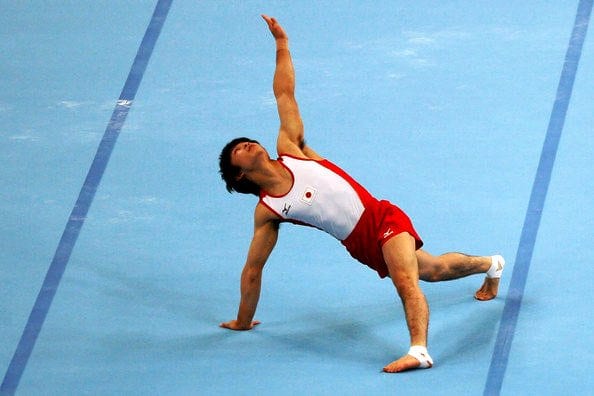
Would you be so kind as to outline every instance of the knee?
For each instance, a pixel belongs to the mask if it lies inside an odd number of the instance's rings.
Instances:
[[[434,262],[430,264],[422,266],[419,270],[419,276],[421,280],[428,282],[437,282],[442,280],[447,271],[445,262],[439,258],[435,258]]]
[[[427,282],[437,282],[441,280],[441,278],[438,272],[436,271],[427,271],[427,272],[420,275],[420,279]]]

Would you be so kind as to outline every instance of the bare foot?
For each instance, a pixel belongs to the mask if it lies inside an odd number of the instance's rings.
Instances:
[[[483,301],[487,301],[492,299],[496,297],[498,292],[499,283],[500,279],[498,278],[490,278],[486,277],[483,284],[477,291],[474,296],[476,300]]]
[[[420,364],[419,360],[408,354],[389,364],[383,368],[383,371],[387,373],[395,373],[413,369],[419,368]]]

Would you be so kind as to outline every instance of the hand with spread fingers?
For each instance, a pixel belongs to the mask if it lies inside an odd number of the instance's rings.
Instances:
[[[262,15],[263,18],[266,22],[272,34],[275,39],[288,39],[288,37],[285,31],[284,30],[275,18],[264,15]]]
[[[232,330],[239,331],[252,330],[256,325],[260,324],[260,321],[252,321],[248,326],[240,324],[237,320],[231,320],[231,321],[223,323],[220,324],[220,327]]]

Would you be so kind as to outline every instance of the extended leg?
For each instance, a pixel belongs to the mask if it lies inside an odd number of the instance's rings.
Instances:
[[[419,265],[419,275],[421,280],[432,282],[451,280],[460,278],[475,274],[485,273],[489,273],[485,279],[483,284],[475,294],[475,298],[482,301],[492,299],[497,296],[499,281],[505,262],[501,256],[471,256],[460,253],[448,253],[438,256],[434,256],[421,249],[416,251],[416,254]]]
[[[384,367],[384,371],[393,373],[421,367],[428,367],[432,365],[431,359],[426,351],[429,315],[429,309],[426,299],[419,286],[419,277],[417,257],[415,253],[415,240],[409,233],[402,233],[393,237],[384,244],[382,251],[391,277],[403,304],[406,320],[410,335],[411,351],[421,350],[419,356],[426,354],[427,359],[423,361],[413,357],[416,353],[406,355]]]

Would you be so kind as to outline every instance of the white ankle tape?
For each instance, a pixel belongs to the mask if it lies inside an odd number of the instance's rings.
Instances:
[[[486,274],[488,278],[500,278],[502,274],[505,265],[505,261],[503,257],[500,255],[495,255],[491,257],[492,263],[490,268],[487,272]]]
[[[408,352],[408,355],[412,356],[420,362],[419,368],[429,368],[433,366],[433,361],[428,352],[426,347],[417,345],[415,346],[411,346]]]

